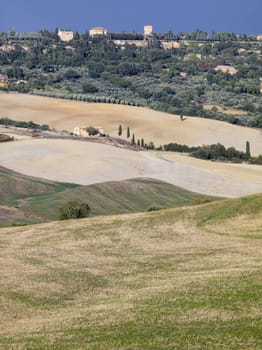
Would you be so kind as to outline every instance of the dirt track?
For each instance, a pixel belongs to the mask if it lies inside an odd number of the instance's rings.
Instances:
[[[64,130],[73,131],[74,126],[102,126],[105,130],[105,132],[113,136],[117,135],[119,123],[123,126],[123,138],[125,138],[127,125],[131,128],[131,133],[135,133],[136,139],[140,138],[144,138],[146,142],[152,141],[157,145],[173,142],[190,145],[197,145],[210,144],[219,142],[228,147],[233,146],[239,150],[245,150],[246,141],[249,141],[251,145],[251,152],[254,156],[262,153],[262,136],[261,131],[249,128],[237,126],[222,122],[200,118],[191,117],[182,122],[178,116],[151,110],[143,108],[120,105],[85,103],[19,94],[10,94],[0,93],[0,117],[7,117],[16,120],[22,120],[48,124],[58,130]]]
[[[256,166],[215,163],[193,159],[178,154],[150,152],[136,152],[101,144],[67,140],[28,139],[3,144],[1,145],[0,160],[1,165],[27,175],[58,181],[78,183],[83,185],[114,180],[120,180],[139,177],[147,177],[159,179],[182,187],[192,191],[213,195],[228,197],[236,197],[253,193],[262,192],[262,167]]]

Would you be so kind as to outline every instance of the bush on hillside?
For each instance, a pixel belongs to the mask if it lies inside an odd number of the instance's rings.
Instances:
[[[59,219],[62,220],[75,219],[88,217],[88,216],[90,212],[90,208],[88,204],[87,203],[80,201],[77,200],[73,201],[69,201],[65,203],[59,209]]]
[[[87,131],[89,136],[94,136],[99,134],[99,130],[91,126],[89,127],[87,127],[86,130]]]
[[[0,134],[0,142],[7,142],[15,140],[14,139],[14,138],[8,135],[4,134]]]

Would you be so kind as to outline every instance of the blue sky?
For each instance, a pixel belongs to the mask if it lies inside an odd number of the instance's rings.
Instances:
[[[262,33],[262,0],[150,0],[44,0],[0,0],[2,4],[0,11],[0,31],[8,32],[14,27],[18,32],[25,31],[37,31],[41,29],[55,30],[55,28],[68,29],[75,31],[84,32],[94,26],[104,26],[110,31],[133,31],[142,32],[144,24],[152,24],[155,32],[166,32],[170,29],[176,33],[193,31],[198,28],[209,32],[213,31],[223,31],[239,33],[250,33],[257,34]]]

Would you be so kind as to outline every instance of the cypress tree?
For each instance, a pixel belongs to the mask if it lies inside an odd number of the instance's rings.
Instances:
[[[132,137],[132,144],[135,144],[135,136],[133,132]]]
[[[118,136],[121,136],[122,134],[122,126],[120,123],[118,131]]]
[[[131,137],[130,136],[130,128],[128,126],[127,131],[127,138]]]
[[[246,158],[249,159],[251,158],[250,146],[250,142],[248,141],[246,141]]]

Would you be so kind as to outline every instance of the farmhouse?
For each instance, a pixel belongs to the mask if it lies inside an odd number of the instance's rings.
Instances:
[[[77,136],[86,137],[90,136],[89,135],[86,129],[86,127],[78,127],[78,126],[74,128],[73,134]]]
[[[92,37],[96,36],[107,35],[107,31],[108,32],[106,28],[100,27],[95,27],[89,30],[89,35]]]
[[[213,69],[216,71],[220,71],[225,73],[229,73],[229,74],[233,75],[237,73],[237,69],[233,67],[224,65],[218,65]]]
[[[98,136],[104,136],[105,134],[104,129],[100,126],[96,126],[91,128],[83,127],[84,126],[78,127],[79,126],[75,127],[73,133],[75,136],[86,137],[97,135]],[[89,129],[91,129],[96,131],[98,133],[94,134],[92,133],[90,134],[88,130]]]
[[[66,31],[58,30],[58,35],[61,41],[67,42],[72,40],[74,36],[74,33],[71,31]]]

